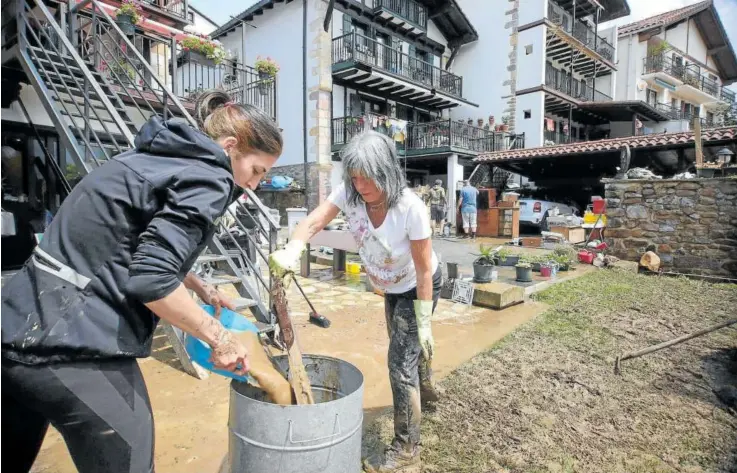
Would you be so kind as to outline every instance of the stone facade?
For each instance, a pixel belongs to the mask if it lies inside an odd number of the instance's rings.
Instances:
[[[737,179],[720,179],[664,180],[605,180],[608,226],[605,236],[610,248],[610,253],[624,259],[637,260],[649,245],[654,245],[666,270],[684,273],[731,277],[737,277]]]

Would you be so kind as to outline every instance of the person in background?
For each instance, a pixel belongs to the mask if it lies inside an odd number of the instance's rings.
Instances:
[[[194,110],[200,130],[181,120],[154,116],[145,123],[135,139],[135,148],[114,157],[82,179],[67,197],[22,270],[12,277],[2,289],[2,470],[22,473],[30,471],[50,423],[61,433],[79,473],[152,473],[154,469],[154,422],[146,384],[136,359],[149,356],[155,329],[161,319],[206,342],[211,347],[214,366],[241,374],[249,371],[247,348],[215,318],[207,314],[186,291],[192,289],[204,300],[217,305],[217,291],[206,286],[189,271],[217,228],[224,211],[246,186],[254,189],[282,152],[282,136],[273,119],[254,106],[233,104],[224,91],[206,91],[199,97]],[[219,304],[228,307],[228,302],[221,298]]]
[[[345,214],[367,274],[373,286],[385,291],[385,314],[389,335],[388,366],[394,406],[394,440],[386,450],[384,458],[369,459],[366,467],[369,472],[385,473],[402,471],[406,466],[420,464],[420,424],[422,403],[437,401],[437,394],[432,384],[430,363],[433,357],[434,344],[430,320],[437,304],[442,283],[442,274],[437,256],[432,248],[431,229],[426,206],[420,197],[407,188],[404,175],[398,161],[394,142],[384,135],[371,131],[356,135],[342,151],[343,181],[324,202],[299,223],[285,248],[271,254],[269,264],[272,272],[279,277],[298,269],[300,257],[308,241],[319,232],[342,210]]]
[[[464,231],[464,234],[473,239],[476,239],[477,223],[477,202],[479,191],[471,185],[469,180],[464,180],[464,186],[460,192],[460,200],[459,198],[458,208],[461,213]]]
[[[438,237],[442,235],[442,227],[446,211],[446,195],[445,190],[442,186],[442,180],[439,179],[435,181],[435,185],[429,190],[429,199],[431,210],[431,218],[435,225]]]

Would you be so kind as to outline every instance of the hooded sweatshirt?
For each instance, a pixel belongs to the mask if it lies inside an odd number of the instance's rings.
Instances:
[[[65,200],[37,248],[21,270],[2,289],[2,357],[26,364],[120,357],[147,357],[150,353],[152,338],[158,319],[144,304],[167,296],[177,288],[214,232],[217,221],[236,195],[230,160],[222,148],[206,135],[180,120],[165,121],[155,116],[143,126],[135,140],[135,148],[115,157],[86,176]]]

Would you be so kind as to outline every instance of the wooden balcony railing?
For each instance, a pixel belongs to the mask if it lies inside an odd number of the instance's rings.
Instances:
[[[400,77],[422,85],[430,89],[433,89],[462,98],[462,78],[422,60],[410,56],[389,46],[354,32],[352,32],[337,38],[333,39],[332,55],[333,65],[348,61],[357,61],[396,75]]]

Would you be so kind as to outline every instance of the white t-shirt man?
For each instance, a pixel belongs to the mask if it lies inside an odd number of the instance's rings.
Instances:
[[[368,216],[363,201],[356,206],[348,205],[345,184],[341,184],[329,195],[328,200],[342,210],[346,216],[352,234],[355,240],[367,274],[374,286],[391,294],[401,294],[417,286],[416,273],[409,241],[429,239],[432,234],[429,217],[425,205],[420,198],[409,189],[405,189],[397,205],[389,209],[385,220],[378,228],[374,228]],[[432,257],[432,273],[436,272],[438,265],[438,258],[433,250]]]

